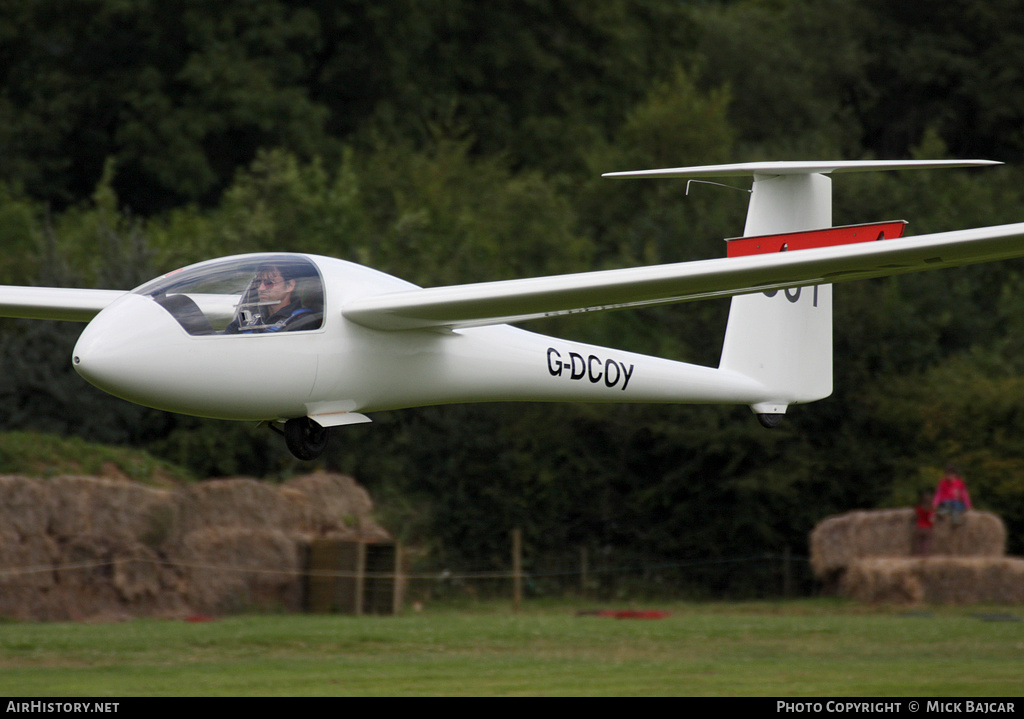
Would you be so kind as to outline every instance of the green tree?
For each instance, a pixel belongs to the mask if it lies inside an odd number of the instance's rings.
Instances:
[[[935,128],[956,156],[978,156],[1018,162],[1024,150],[1024,135],[1021,130],[1024,105],[1019,57],[1024,49],[1024,21],[1019,0],[930,2],[913,5],[864,0],[862,6],[873,22],[863,41],[879,49],[870,55],[857,103],[859,119],[864,128],[864,144],[883,156],[900,156],[920,141],[930,128]]]
[[[877,43],[869,36],[876,23],[857,0],[820,0],[810,3],[787,0],[742,0],[735,2],[693,4],[691,12],[698,29],[696,45],[701,61],[701,78],[707,87],[728,87],[732,97],[729,118],[735,128],[746,159],[776,159],[784,152],[787,160],[859,153],[860,118],[856,113],[857,93],[865,83],[865,66],[876,53],[892,54],[891,49]]]
[[[284,144],[301,153],[323,148],[326,111],[309,99],[305,84],[312,55],[319,43],[317,16],[308,10],[281,1],[210,3],[194,0],[125,3],[118,0],[47,0],[31,3],[3,3],[0,13],[0,178],[21,180],[29,194],[59,206],[82,199],[97,183],[107,158],[114,157],[119,167],[117,189],[122,201],[143,215],[189,200],[210,200],[230,179],[236,167],[250,161],[259,147]]]
[[[437,126],[449,133],[470,133],[475,141],[474,152],[506,155],[513,167],[527,166],[547,170],[580,170],[578,151],[620,122],[624,112],[641,96],[648,80],[659,77],[683,60],[679,55],[693,34],[684,6],[637,0],[609,0],[599,3],[580,3],[567,0],[500,0],[496,2],[387,0],[369,5],[361,2],[317,3],[325,42],[314,84],[314,98],[331,109],[331,132],[338,137],[379,132],[390,141],[406,139],[421,147],[431,144]]]

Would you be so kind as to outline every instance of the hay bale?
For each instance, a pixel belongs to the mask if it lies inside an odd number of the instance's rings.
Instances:
[[[301,607],[302,554],[299,541],[278,530],[214,527],[190,533],[183,542],[178,562],[186,577],[185,601],[196,611],[206,613],[224,613],[256,608],[263,609],[298,611]]]
[[[912,508],[855,511],[827,518],[816,526],[810,536],[811,568],[819,579],[827,579],[843,572],[857,560],[871,558],[906,558],[911,556],[915,516]],[[931,556],[1000,557],[1005,553],[1006,529],[1000,517],[987,512],[971,511],[966,514],[963,525],[953,527],[949,521],[941,520],[936,523],[932,540]]]
[[[906,604],[918,604],[924,599],[924,591],[919,578],[905,568],[906,561],[916,562],[920,560],[886,559],[866,559],[853,561],[843,574],[840,584],[840,594],[871,603]]]
[[[390,535],[372,519],[373,504],[368,492],[348,476],[320,472],[290,480],[279,490],[286,529],[312,537],[328,537],[353,540],[382,541],[390,539]]]
[[[0,476],[0,525],[6,532],[12,532],[20,538],[44,535],[47,531],[49,520],[50,492],[47,486],[37,481],[18,476]]]
[[[174,591],[178,584],[178,569],[166,564],[153,549],[137,542],[127,542],[107,535],[85,535],[73,539],[61,547],[55,564],[56,592],[59,597],[57,615],[46,618],[74,619],[95,618],[116,618],[141,615],[165,615],[179,613],[185,606],[178,592]]]
[[[59,476],[45,481],[49,491],[49,533],[60,540],[93,535],[103,535],[127,544],[141,543],[151,546],[158,546],[167,540],[177,515],[177,503],[174,492],[121,481],[78,476]]]
[[[179,491],[180,533],[181,538],[198,530],[214,527],[258,528],[279,527],[283,522],[277,487],[249,478],[235,478],[203,482],[189,486]]]
[[[900,559],[882,558],[856,560],[847,568],[840,583],[840,594],[869,603],[914,604],[920,603],[965,605],[974,604],[1024,604],[1024,559],[1005,557],[929,557]]]
[[[936,521],[933,533],[933,555],[963,557],[1000,557],[1006,554],[1007,532],[1001,517],[989,512],[971,511],[964,515],[965,523],[955,527],[947,518]]]
[[[42,619],[72,619],[134,615],[164,615],[192,611],[217,613],[247,608],[301,609],[304,548],[315,538],[386,540],[389,534],[372,519],[372,503],[367,492],[348,476],[318,473],[279,486],[242,478],[207,482],[179,489],[155,489],[119,480],[67,476],[44,480],[0,476],[0,616]]]
[[[53,569],[58,560],[59,554],[57,544],[45,534],[20,536],[17,532],[5,527],[0,529],[0,617],[7,617],[21,620],[46,618],[55,608],[54,592],[56,587],[56,577]]]
[[[79,619],[109,614],[118,603],[117,593],[112,584],[112,558],[117,546],[117,540],[100,535],[83,535],[72,539],[60,547],[60,554],[55,567],[56,582],[62,599],[62,619]]]
[[[0,528],[0,596],[8,587],[24,584],[39,588],[51,585],[54,580],[52,571],[47,571],[59,560],[59,552],[56,542],[46,534],[21,536],[7,528]]]
[[[372,539],[387,539],[390,535],[372,519],[373,505],[368,493],[349,476],[327,473],[317,473],[292,479],[280,487],[248,478],[237,478],[204,482],[187,488],[180,493],[181,536],[200,529],[218,526],[257,529],[275,528],[309,537],[325,535]]]

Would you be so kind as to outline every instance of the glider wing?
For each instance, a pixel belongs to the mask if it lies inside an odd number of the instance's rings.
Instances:
[[[1024,256],[1024,223],[922,235],[908,238],[672,264],[413,290],[369,296],[350,301],[342,310],[347,319],[367,327],[386,330],[470,327],[514,322],[559,315],[680,302],[923,271]]]
[[[53,320],[62,320],[87,322],[113,301],[127,293],[123,291],[113,290],[81,289],[5,286],[0,286],[0,317]]]

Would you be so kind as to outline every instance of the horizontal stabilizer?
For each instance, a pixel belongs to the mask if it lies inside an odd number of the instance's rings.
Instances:
[[[605,173],[601,176],[611,178],[674,178],[739,177],[813,174],[830,174],[852,172],[961,168],[1003,164],[995,161],[983,160],[904,160],[869,161],[819,161],[755,162]]]

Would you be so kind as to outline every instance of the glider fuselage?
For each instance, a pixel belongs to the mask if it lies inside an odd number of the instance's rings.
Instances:
[[[323,283],[323,323],[309,330],[228,334],[214,327],[202,333],[193,333],[142,287],[110,304],[85,328],[73,352],[74,367],[84,378],[109,393],[146,406],[198,416],[245,420],[275,420],[308,415],[326,426],[363,420],[358,415],[367,412],[433,404],[497,401],[682,402],[741,403],[764,397],[759,384],[737,373],[553,338],[506,325],[388,332],[362,326],[343,317],[342,306],[364,294],[411,289],[410,283],[361,266],[328,257],[300,256],[314,265]],[[196,296],[199,306],[231,307],[238,301],[229,297],[214,303],[206,293]],[[249,255],[254,265],[284,256],[279,255]],[[217,267],[215,261],[198,267]]]

